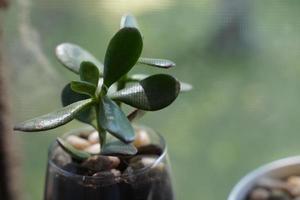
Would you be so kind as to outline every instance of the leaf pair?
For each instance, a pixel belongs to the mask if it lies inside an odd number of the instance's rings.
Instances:
[[[71,86],[72,90],[78,93],[83,94],[90,95],[88,96],[94,97],[97,95],[95,94],[97,89],[100,76],[99,70],[97,67],[97,66],[90,62],[85,61],[83,62],[82,62],[80,66],[79,73],[81,81],[73,81],[71,82]]]

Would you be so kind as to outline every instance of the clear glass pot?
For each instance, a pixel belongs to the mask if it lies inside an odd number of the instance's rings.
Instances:
[[[151,139],[152,143],[160,147],[161,151],[159,156],[151,164],[146,167],[140,168],[136,170],[127,170],[128,173],[123,173],[117,176],[110,173],[104,176],[97,177],[91,176],[87,176],[74,173],[60,164],[62,159],[70,159],[59,147],[56,142],[51,145],[49,149],[47,173],[46,183],[45,187],[44,200],[173,200],[174,196],[172,187],[169,162],[168,158],[166,145],[163,137],[147,127],[141,127],[146,130]],[[78,134],[84,130],[78,130],[70,134]]]

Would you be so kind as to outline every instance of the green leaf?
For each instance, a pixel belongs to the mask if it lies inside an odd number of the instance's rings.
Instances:
[[[128,115],[127,116],[128,120],[132,122],[139,119],[145,115],[146,113],[146,111],[138,109],[136,109],[133,111]]]
[[[114,36],[111,40],[108,46],[105,57],[104,66],[104,84],[109,87],[123,76],[129,72],[131,68],[135,65],[142,51],[143,44],[142,37],[138,29],[134,28],[127,28],[127,27],[119,30]]]
[[[14,127],[14,130],[18,130],[26,132],[30,132],[47,130],[55,128],[65,124],[74,119],[75,115],[83,109],[93,102],[92,99],[89,99],[85,100],[79,101],[70,105],[45,115],[38,117],[34,119],[28,120],[19,124]]]
[[[79,81],[72,81],[71,84],[71,89],[76,92],[82,94],[88,95],[92,97],[96,96],[95,95],[96,87],[93,85],[87,82]]]
[[[61,97],[62,104],[64,107],[76,102],[90,98],[89,96],[84,94],[80,94],[75,92],[71,89],[71,84],[67,84],[64,88],[62,92]],[[75,119],[76,119],[85,123],[95,126],[93,123],[96,117],[95,108],[92,104],[91,106],[88,106],[75,115]]]
[[[156,67],[161,68],[170,68],[176,66],[176,64],[172,61],[165,59],[148,58],[139,58],[138,63]]]
[[[129,121],[118,105],[106,96],[103,96],[100,101],[99,104],[99,121],[102,127],[116,137],[126,143],[129,143],[133,141],[135,137],[135,133]]]
[[[137,149],[131,144],[127,144],[120,141],[115,141],[111,142],[104,144],[101,150],[101,154],[104,155],[124,155],[122,156],[135,155],[137,153]]]
[[[88,82],[96,86],[98,85],[99,77],[100,77],[99,72],[99,71],[96,65],[95,65],[91,62],[87,62],[85,61],[80,64],[80,69],[79,71],[80,75],[80,79],[83,81]]]
[[[92,155],[87,152],[83,151],[77,149],[67,142],[61,138],[57,138],[56,140],[60,147],[70,155],[73,159],[81,161],[88,159]]]
[[[134,16],[130,14],[128,14],[124,15],[121,19],[120,28],[128,27],[137,28],[138,30],[138,25],[137,21]]]
[[[191,84],[183,82],[180,82],[180,91],[183,92],[187,92],[193,89],[193,86]]]
[[[93,63],[98,67],[100,72],[104,71],[103,70],[103,64],[96,59],[93,55],[86,50],[75,44],[69,43],[63,43],[59,45],[58,45],[55,52],[58,59],[66,68],[78,74],[79,74],[80,64],[84,61],[89,61]]]
[[[170,75],[162,74],[156,74],[158,75],[153,75],[139,82],[119,91],[115,93],[110,95],[113,100],[120,101],[127,104],[139,109],[152,111],[161,109],[171,104],[175,100],[178,95],[180,89],[180,85],[178,81]]]

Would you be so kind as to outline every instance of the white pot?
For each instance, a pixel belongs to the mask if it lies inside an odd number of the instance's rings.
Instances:
[[[294,157],[290,157],[274,161],[259,168],[251,172],[240,180],[235,186],[231,192],[228,198],[228,200],[246,200],[246,198],[249,193],[256,184],[259,179],[267,177],[272,178],[283,178],[287,177],[291,175],[300,175],[300,156],[292,156]]]

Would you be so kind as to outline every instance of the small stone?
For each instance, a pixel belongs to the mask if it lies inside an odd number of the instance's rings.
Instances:
[[[137,148],[138,148],[149,145],[151,144],[151,140],[147,132],[143,129],[138,129],[136,133],[136,137],[133,143],[133,145]]]
[[[108,170],[113,169],[118,167],[120,163],[120,159],[118,157],[110,156],[106,156],[96,155],[98,156],[93,156],[89,158],[82,163],[82,166],[92,170],[97,171]]]
[[[120,159],[118,157],[112,156],[107,156],[110,162],[109,167],[110,169],[114,169],[118,167],[120,164]]]
[[[291,200],[290,196],[285,192],[283,190],[273,189],[275,190],[271,190],[270,196],[268,200]]]
[[[258,188],[254,189],[250,194],[250,198],[248,199],[253,200],[268,200],[270,196],[270,192],[267,190],[263,188]]]
[[[296,186],[300,187],[300,176],[290,176],[287,180],[287,182],[289,185]]]
[[[121,172],[119,170],[115,169],[111,169],[110,172],[116,177],[120,177],[121,176]]]
[[[300,196],[300,177],[298,176],[290,176],[287,180],[287,184],[288,188],[287,188],[290,194],[294,196]]]
[[[158,156],[154,155],[138,155],[140,156],[135,156],[135,157],[131,159],[129,165],[134,169],[140,169],[153,166],[158,158]]]
[[[98,143],[94,144],[93,144],[85,148],[84,151],[85,151],[91,154],[99,154],[100,150],[100,144]]]
[[[99,135],[97,131],[95,131],[91,133],[88,137],[88,141],[92,144],[100,143],[99,142]]]
[[[90,147],[90,143],[87,140],[82,138],[78,136],[72,135],[71,135],[67,137],[66,140],[67,142],[77,149],[82,150],[88,147],[89,145]]]

